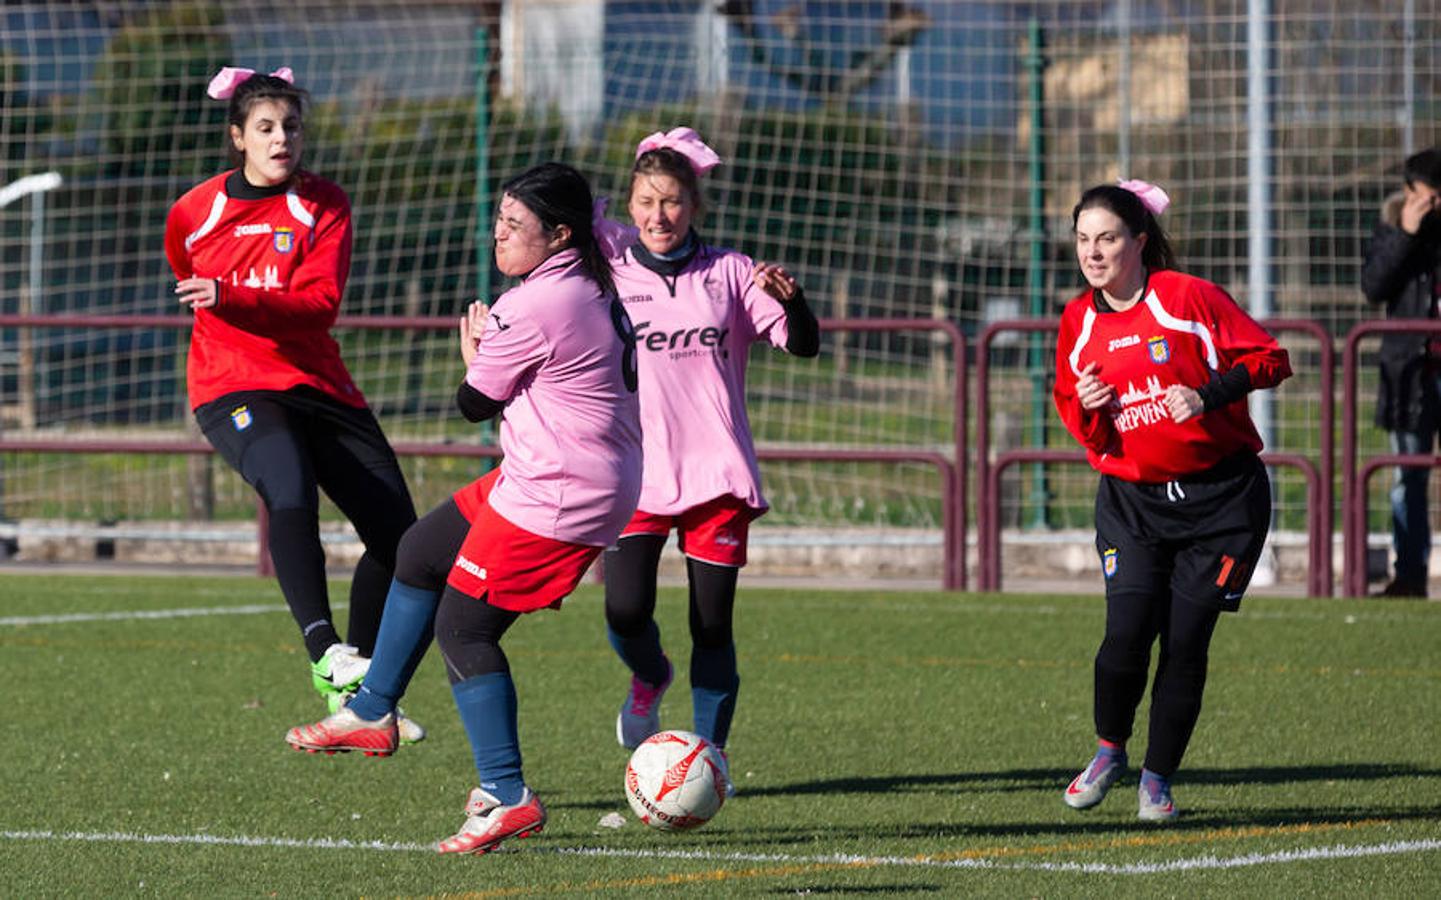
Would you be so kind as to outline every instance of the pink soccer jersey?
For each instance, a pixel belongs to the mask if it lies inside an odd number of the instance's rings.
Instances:
[[[645,268],[629,251],[613,262],[616,288],[636,329],[645,467],[639,509],[650,514],[674,515],[724,495],[734,495],[756,511],[766,509],[745,403],[745,376],[749,345],[762,339],[783,350],[788,338],[783,305],[751,282],[753,260],[740,253],[702,245],[685,269],[670,279]]]
[[[507,401],[500,424],[501,474],[488,500],[492,509],[514,524],[541,537],[602,547],[614,541],[634,511],[641,484],[641,429],[637,394],[627,387],[623,369],[635,361],[629,358],[617,319],[624,319],[580,268],[576,251],[567,250],[553,256],[493,304],[477,353],[467,372],[466,383],[490,398]]]

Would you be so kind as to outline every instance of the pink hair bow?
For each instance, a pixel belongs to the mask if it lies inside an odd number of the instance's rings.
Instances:
[[[672,149],[686,157],[697,175],[704,175],[721,162],[719,156],[703,142],[695,131],[688,127],[677,127],[668,132],[657,132],[643,139],[638,145],[636,151],[636,159],[648,151],[665,148]]]
[[[593,203],[592,231],[598,245],[607,258],[617,258],[639,239],[639,230],[633,226],[628,226],[606,218],[605,213],[608,203],[608,198],[598,198]]]
[[[231,97],[238,86],[256,74],[255,70],[247,68],[231,67],[223,67],[212,79],[207,88],[207,95],[214,99],[227,99]],[[273,77],[279,78],[289,83],[294,83],[294,77],[292,69],[288,66],[277,69],[269,74]]]
[[[1169,206],[1171,201],[1167,193],[1160,187],[1138,179],[1118,181],[1118,186],[1136,195],[1146,209],[1151,212],[1153,216],[1160,216]]]

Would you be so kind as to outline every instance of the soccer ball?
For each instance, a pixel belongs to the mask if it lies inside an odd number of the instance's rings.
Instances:
[[[654,734],[636,748],[626,767],[625,782],[627,801],[642,822],[663,831],[678,831],[696,828],[712,818],[725,800],[725,779],[720,751],[706,739],[694,733],[671,730]]]

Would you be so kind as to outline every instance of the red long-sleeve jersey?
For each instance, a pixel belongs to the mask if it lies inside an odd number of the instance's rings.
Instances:
[[[192,188],[173,205],[167,219],[165,250],[177,280],[192,276],[219,280],[221,288],[216,306],[196,310],[187,367],[187,385],[192,408],[236,390],[283,390],[307,384],[354,408],[366,406],[341,359],[339,347],[328,332],[336,319],[349,271],[352,241],[349,199],[338,185],[303,171],[283,193],[246,200],[227,195],[227,173],[217,175]]]
[[[1125,312],[1098,312],[1091,288],[1069,301],[1063,312],[1057,349],[1054,402],[1067,428],[1087,452],[1090,462],[1097,471],[1130,481],[1163,482],[1199,472],[1240,451],[1260,452],[1262,443],[1244,402],[1234,402],[1176,424],[1161,403],[1167,388],[1173,384],[1197,389],[1237,366],[1245,367],[1253,390],[1274,387],[1291,374],[1287,352],[1219,287],[1201,279],[1174,271],[1151,272],[1142,300]],[[1074,390],[1081,373],[1092,362],[1098,363],[1097,376],[1115,389],[1116,397],[1110,406],[1096,410],[1083,410]]]

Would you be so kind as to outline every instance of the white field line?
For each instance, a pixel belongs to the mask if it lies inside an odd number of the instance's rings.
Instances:
[[[99,613],[72,613],[45,615],[0,617],[0,626],[24,626],[109,621],[147,620],[234,615],[252,615],[289,611],[284,604],[256,604],[250,605],[217,607],[119,611]],[[345,608],[346,603],[331,604],[333,609]]]
[[[410,852],[423,851],[435,852],[434,844],[389,843],[380,841],[360,842],[343,839],[299,839],[272,837],[226,836],[200,834],[182,835],[148,834],[125,832],[58,832],[46,830],[14,831],[0,831],[0,840],[51,841],[73,841],[82,842],[228,846],[315,849],[368,850]]]
[[[1441,851],[1441,838],[1367,845],[1337,845],[1224,857],[1214,855],[1141,863],[1063,862],[1000,862],[984,859],[936,859],[923,856],[875,856],[840,854],[804,856],[785,854],[725,853],[701,851],[630,850],[586,847],[560,848],[536,848],[526,852],[546,852],[558,855],[719,862],[829,865],[1068,872],[1133,876],[1201,870],[1231,869],[1255,866]],[[0,839],[22,841],[61,841],[257,847],[333,850],[370,850],[388,852],[435,852],[434,845],[377,841],[361,842],[339,839],[302,839],[244,836],[139,834],[122,832],[61,832],[41,831],[0,831]]]

